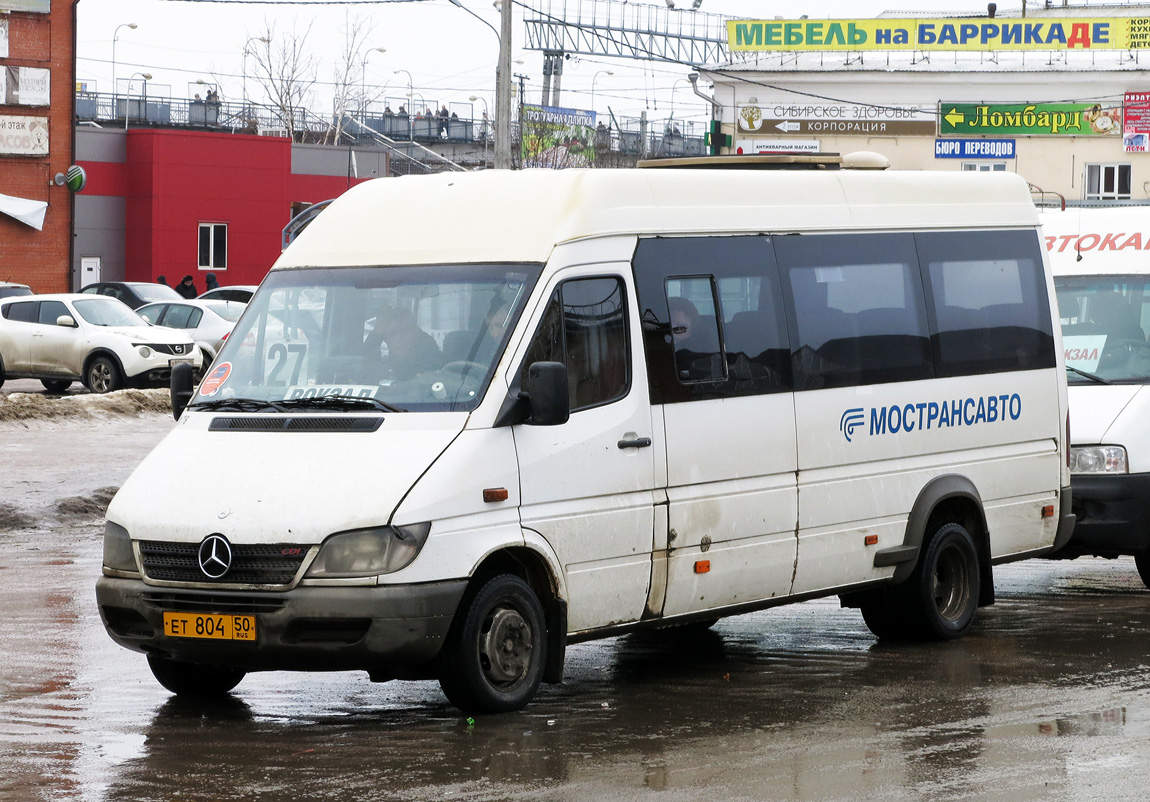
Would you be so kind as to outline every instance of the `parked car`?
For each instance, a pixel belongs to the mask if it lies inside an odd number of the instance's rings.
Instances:
[[[197,371],[203,365],[199,350],[185,332],[151,326],[123,303],[113,298],[74,293],[0,299],[0,385],[8,378],[38,378],[50,392],[63,392],[75,381],[81,381],[94,393],[106,393],[126,386],[157,386],[169,382],[172,365],[189,361]]]
[[[100,282],[86,286],[80,292],[84,294],[95,294],[109,296],[121,301],[133,310],[147,303],[171,300],[182,300],[181,296],[168,285],[148,282]]]
[[[198,296],[197,300],[213,300],[236,301],[248,304],[258,285],[232,285],[234,286],[219,287],[215,289],[207,291]]]
[[[147,304],[137,309],[136,313],[152,324],[185,331],[192,338],[203,353],[203,362],[205,367],[212,361],[244,310],[247,304],[233,301],[196,299],[177,302],[167,302]]]
[[[32,295],[33,291],[27,285],[9,282],[0,282],[0,298],[23,296]]]

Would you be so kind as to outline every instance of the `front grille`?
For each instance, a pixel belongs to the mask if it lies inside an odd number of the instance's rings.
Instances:
[[[174,355],[190,355],[195,347],[190,344],[162,344],[146,343],[147,347],[158,353]]]
[[[263,597],[221,594],[186,594],[171,592],[146,592],[141,595],[144,602],[162,610],[178,612],[233,614],[250,614],[273,613],[283,608],[286,603],[286,599],[275,597]]]
[[[290,544],[251,545],[231,544],[232,562],[230,569],[220,578],[213,579],[204,574],[198,563],[199,544],[150,541],[140,541],[139,546],[145,575],[151,580],[221,584],[286,585],[291,583],[308,553],[310,547]]]
[[[311,417],[278,417],[216,417],[209,423],[209,431],[303,432],[351,432],[355,433],[372,432],[378,430],[383,421],[383,417]]]

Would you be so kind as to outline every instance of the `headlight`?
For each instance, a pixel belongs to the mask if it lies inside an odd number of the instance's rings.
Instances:
[[[382,527],[349,531],[330,536],[322,545],[318,555],[306,573],[305,578],[339,578],[371,576],[395,572],[409,565],[415,558],[426,541],[430,527],[430,522],[400,527]]]
[[[1072,474],[1119,473],[1128,473],[1127,453],[1122,446],[1084,446],[1082,447],[1072,447],[1070,451],[1070,469]]]
[[[108,521],[105,530],[103,546],[103,566],[108,569],[125,572],[138,573],[131,539],[127,530],[118,524]]]

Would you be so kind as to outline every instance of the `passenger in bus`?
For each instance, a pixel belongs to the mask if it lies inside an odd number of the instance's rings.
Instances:
[[[369,359],[380,360],[380,364],[385,368],[388,377],[401,380],[411,378],[420,373],[439,369],[443,364],[443,356],[433,337],[419,327],[415,315],[407,309],[384,304],[376,315],[374,327],[364,340],[364,354]]]
[[[673,296],[668,298],[671,335],[674,349],[677,375],[680,381],[687,382],[714,380],[722,380],[724,373],[720,360],[716,329],[712,317],[710,326],[703,324],[695,304],[687,297]]]

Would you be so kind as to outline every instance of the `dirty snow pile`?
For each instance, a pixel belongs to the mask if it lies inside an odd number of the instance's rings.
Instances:
[[[126,389],[101,395],[95,394],[82,394],[59,396],[51,396],[35,393],[16,393],[0,396],[0,422],[55,419],[60,418],[99,418],[117,415],[137,415],[149,413],[159,413],[170,414],[171,410],[169,389]]]

